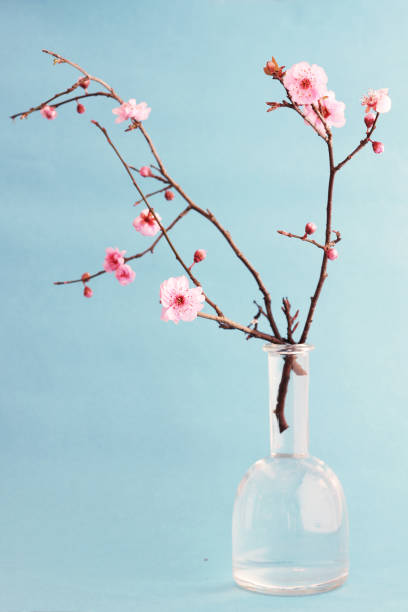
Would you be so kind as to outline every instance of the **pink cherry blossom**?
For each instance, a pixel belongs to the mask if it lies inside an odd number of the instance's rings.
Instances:
[[[162,283],[160,287],[160,300],[162,307],[161,319],[165,321],[172,321],[177,324],[179,320],[188,321],[194,320],[197,316],[197,314],[204,306],[205,297],[201,287],[189,288],[188,280],[186,276],[175,277],[177,278],[172,277]]]
[[[152,174],[151,170],[148,166],[144,166],[140,168],[139,172],[142,177],[147,177],[152,176]]]
[[[160,231],[160,227],[152,213],[147,208],[141,212],[139,216],[134,219],[133,224],[134,228],[143,235],[148,236],[154,236]],[[158,220],[161,221],[161,218],[156,211],[155,214]]]
[[[91,298],[93,294],[93,290],[87,285],[85,285],[83,293],[84,297],[89,298]]]
[[[314,64],[311,66],[306,62],[301,62],[291,67],[286,73],[283,80],[284,85],[288,90],[293,100],[298,104],[314,104],[326,94],[327,76],[323,68]]]
[[[43,117],[49,120],[52,120],[56,118],[57,114],[57,112],[55,108],[51,106],[47,105],[46,105],[41,108],[40,112]]]
[[[118,123],[131,119],[135,119],[135,120],[140,122],[148,118],[148,117],[152,109],[148,107],[146,102],[142,102],[136,105],[136,99],[131,99],[127,102],[123,102],[119,107],[113,109],[112,113],[118,116],[115,122]]]
[[[320,99],[317,106],[328,127],[334,126],[335,127],[343,127],[346,121],[344,116],[345,104],[335,99],[335,93],[332,91],[327,91],[323,98]],[[305,105],[304,110],[304,115],[316,128],[323,137],[326,134],[324,126],[318,115],[314,111],[311,105]]]
[[[391,100],[388,94],[388,88],[381,89],[375,90],[370,89],[367,95],[361,98],[361,105],[366,107],[366,112],[373,110],[379,113],[384,113],[388,112],[391,108]]]
[[[129,284],[134,281],[136,275],[133,269],[127,264],[122,264],[115,270],[115,275],[120,284],[124,286]]]
[[[121,251],[116,247],[114,248],[109,246],[106,250],[106,254],[103,267],[106,272],[112,272],[117,270],[124,262],[124,257],[126,250]]]
[[[142,102],[134,106],[134,108],[132,118],[139,122],[146,120],[149,116],[151,111],[151,108],[147,106],[147,102]]]
[[[80,115],[81,114],[85,113],[85,109],[86,110],[84,105],[79,103],[77,105],[77,111]]]

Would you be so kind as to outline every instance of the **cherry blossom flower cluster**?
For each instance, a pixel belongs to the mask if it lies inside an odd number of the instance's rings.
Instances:
[[[328,127],[340,127],[344,126],[346,121],[344,116],[345,104],[336,100],[334,91],[327,91],[327,84],[328,78],[323,68],[315,64],[310,65],[306,62],[301,62],[291,67],[285,74],[283,78],[283,84],[288,91],[293,101],[299,105],[304,105],[303,113],[306,120],[315,126],[319,133],[324,137],[326,133],[324,125],[320,117],[322,117]]]
[[[120,250],[116,247],[107,247],[103,266],[106,273],[114,272],[116,278],[121,285],[125,286],[133,282],[136,275],[133,269],[129,265],[125,263],[125,259],[124,256],[127,250]]]
[[[366,95],[361,98],[361,105],[365,107],[366,114],[364,120],[368,131],[375,123],[376,119],[376,113],[381,114],[388,112],[391,108],[391,100],[388,94],[388,88],[385,88],[376,90],[370,89]],[[383,153],[384,149],[384,144],[379,141],[373,141],[370,139],[374,153],[379,154]]]
[[[277,78],[281,79],[293,102],[303,107],[303,115],[306,122],[314,126],[322,137],[326,138],[326,127],[344,127],[346,120],[344,115],[345,107],[344,102],[337,101],[334,92],[327,89],[327,76],[323,68],[315,64],[310,65],[306,62],[297,63],[284,73],[279,67],[280,75],[278,71],[278,66],[275,60],[267,63],[264,69],[265,73]],[[388,112],[391,107],[391,100],[387,88],[375,90],[370,89],[366,95],[362,97],[361,104],[366,107],[366,115],[364,119],[368,130],[374,123],[377,117],[372,111],[379,114]],[[376,141],[371,141],[374,152],[378,154],[384,151],[383,143]],[[271,101],[269,111],[277,108],[282,105]]]

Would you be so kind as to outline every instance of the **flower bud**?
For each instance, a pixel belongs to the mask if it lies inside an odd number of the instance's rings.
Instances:
[[[384,149],[384,144],[381,142],[377,141],[373,141],[372,144],[373,151],[377,154],[379,154],[383,153]]]
[[[83,114],[85,111],[85,106],[79,103],[77,105],[77,111],[79,114]]]
[[[195,251],[194,256],[194,263],[198,263],[202,261],[206,258],[207,254],[205,250],[203,249],[199,249]]]
[[[313,234],[317,229],[317,226],[312,222],[310,222],[306,224],[305,229],[305,233],[309,235]]]
[[[82,274],[81,279],[83,283],[86,283],[90,278],[90,274],[87,272],[86,272]]]
[[[265,74],[270,75],[272,76],[275,72],[276,71],[276,67],[273,61],[267,61],[265,66],[264,69]]]
[[[327,252],[327,256],[330,261],[334,260],[338,258],[338,253],[336,249],[334,248],[330,248],[325,252]]]
[[[90,79],[87,77],[83,77],[85,78],[80,79],[79,83],[80,87],[82,87],[86,91],[90,84]]]
[[[87,285],[84,287],[83,296],[87,298],[91,298],[93,294],[93,290]]]
[[[148,177],[152,175],[151,169],[147,166],[142,166],[144,167],[141,167],[139,172],[142,177]]]
[[[174,200],[175,196],[174,192],[170,190],[166,190],[164,193],[165,199],[168,201]]]
[[[368,129],[371,128],[374,123],[375,119],[375,115],[372,113],[370,112],[365,115],[364,120],[365,124]]]
[[[49,120],[53,120],[57,116],[57,112],[55,108],[51,106],[47,105],[46,105],[41,108],[40,112],[43,117]]]

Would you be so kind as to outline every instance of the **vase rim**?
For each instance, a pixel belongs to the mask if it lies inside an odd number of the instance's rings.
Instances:
[[[268,343],[263,346],[263,350],[268,353],[271,353],[279,355],[288,355],[308,353],[315,348],[313,345],[305,344],[276,344]]]

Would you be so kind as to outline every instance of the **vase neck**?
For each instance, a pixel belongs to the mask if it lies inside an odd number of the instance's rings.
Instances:
[[[288,456],[307,456],[309,452],[309,420],[308,401],[309,379],[309,352],[312,347],[305,345],[286,345],[282,347],[267,345],[265,349],[268,355],[270,422],[270,433],[271,455]]]

